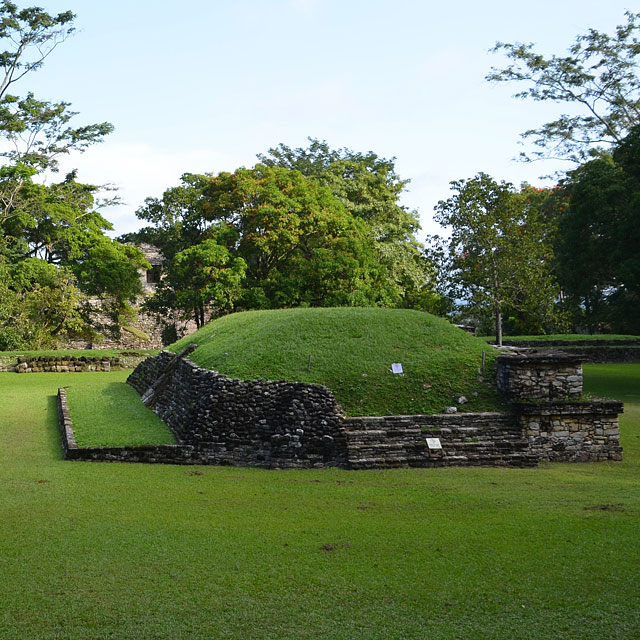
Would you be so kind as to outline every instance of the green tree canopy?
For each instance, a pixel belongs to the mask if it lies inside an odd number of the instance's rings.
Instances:
[[[161,302],[165,309],[172,298],[165,289],[171,286],[177,296],[176,264],[189,249],[210,241],[227,250],[232,259],[241,259],[246,266],[242,292],[235,302],[236,308],[273,308],[304,305],[315,306],[344,305],[393,305],[399,301],[396,285],[386,277],[385,268],[380,264],[366,221],[352,215],[327,187],[293,169],[258,164],[254,168],[205,176],[185,175],[181,186],[167,190],[161,200],[149,199],[138,213],[139,217],[155,224],[125,238],[152,242],[159,246],[167,259],[165,270],[168,275],[153,306]],[[211,298],[211,307],[216,307],[215,299]]]
[[[558,292],[548,265],[552,255],[551,243],[546,238],[545,226],[536,207],[528,206],[528,199],[514,190],[511,184],[504,182],[499,183],[483,172],[471,179],[452,182],[451,187],[454,193],[448,200],[438,202],[435,220],[450,229],[451,235],[444,243],[444,272],[451,297],[464,302],[471,314],[493,314],[497,343],[502,344],[502,323],[505,310],[516,309],[526,315],[541,328],[553,313],[554,305]]]
[[[591,28],[584,34],[577,36],[566,55],[546,57],[534,50],[534,44],[498,42],[491,51],[503,53],[513,62],[503,69],[492,68],[486,79],[492,82],[518,82],[528,87],[514,95],[518,98],[566,103],[572,111],[560,115],[557,119],[523,133],[523,138],[531,138],[537,150],[530,156],[522,154],[523,159],[553,157],[581,161],[587,158],[592,150],[603,144],[609,145],[619,143],[634,126],[640,123],[640,79],[637,72],[637,58],[640,54],[638,39],[640,14],[626,12],[627,23],[617,27],[613,36]]]
[[[426,289],[431,289],[432,272],[423,252],[424,248],[416,239],[415,235],[420,227],[416,211],[411,211],[400,204],[400,198],[410,181],[400,178],[395,169],[395,158],[386,159],[370,151],[365,153],[357,152],[348,149],[332,150],[325,141],[309,138],[309,147],[292,149],[283,144],[269,150],[267,154],[258,154],[260,161],[267,166],[278,166],[295,170],[329,188],[333,194],[353,216],[367,223],[368,233],[373,241],[378,260],[386,268],[389,280],[394,283],[398,297],[408,300]]]
[[[614,150],[613,154],[589,161],[570,173],[564,185],[570,199],[569,207],[559,224],[558,257],[560,280],[569,297],[584,313],[583,321],[590,332],[613,331],[631,333],[640,332],[640,258],[637,249],[640,237],[640,127],[636,127]]]

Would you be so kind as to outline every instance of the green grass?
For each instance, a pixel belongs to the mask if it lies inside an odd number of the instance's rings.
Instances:
[[[551,334],[547,335],[541,335],[503,336],[503,340],[508,341],[539,341],[562,340],[569,341],[590,340],[615,340],[622,339],[627,340],[632,339],[640,341],[640,336],[617,334]],[[482,340],[489,341],[495,340],[495,335],[482,337]]]
[[[167,427],[157,415],[143,405],[137,392],[125,383],[130,371],[119,371],[111,375],[99,372],[70,374],[66,381],[68,404],[78,446],[85,447],[102,447],[150,444],[175,444],[175,439]]]
[[[419,640],[428,639],[592,640],[640,638],[640,612],[638,523],[640,514],[640,389],[637,365],[585,366],[587,390],[598,395],[625,396],[622,432],[625,459],[623,463],[547,464],[535,469],[439,469],[366,471],[318,470],[274,472],[256,469],[63,462],[56,422],[55,392],[81,374],[0,374],[0,487],[0,637],[5,640],[253,639]],[[121,380],[119,372],[99,374],[107,385]]]
[[[478,382],[478,369],[481,365],[482,351],[486,352],[487,371],[492,371],[497,353],[482,341],[429,314],[407,310],[337,308],[333,309],[298,309],[236,313],[219,319],[170,347],[175,352],[192,342],[200,346],[190,357],[198,364],[241,379],[289,380],[322,384],[332,390],[338,402],[348,415],[416,414],[441,412],[446,406],[456,404],[457,397],[464,395],[471,401],[460,408],[466,411],[496,410],[501,408],[501,403],[492,384]],[[405,375],[395,375],[390,371],[392,363],[402,363]]]

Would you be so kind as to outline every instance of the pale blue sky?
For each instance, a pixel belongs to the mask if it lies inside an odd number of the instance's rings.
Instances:
[[[497,179],[544,184],[537,178],[568,165],[550,162],[525,165],[511,160],[520,153],[519,133],[558,115],[562,107],[511,99],[518,87],[488,84],[483,78],[492,66],[504,66],[505,58],[487,52],[497,40],[536,42],[541,52],[563,54],[576,36],[591,26],[612,33],[630,2],[591,0],[452,2],[357,0],[198,0],[141,2],[72,0],[48,1],[36,3],[55,13],[68,9],[77,14],[77,34],[54,51],[43,69],[28,79],[20,91],[31,89],[42,99],[71,101],[79,124],[108,120],[116,130],[102,145],[63,161],[63,169],[78,167],[81,181],[117,184],[126,204],[105,212],[120,234],[141,226],[133,214],[147,196],[160,196],[164,189],[178,184],[183,172],[217,172],[255,164],[257,154],[281,143],[304,147],[308,136],[324,139],[331,145],[396,157],[398,174],[412,181],[402,202],[419,211],[424,234],[438,231],[431,218],[436,202],[449,196],[449,182],[484,171]]]

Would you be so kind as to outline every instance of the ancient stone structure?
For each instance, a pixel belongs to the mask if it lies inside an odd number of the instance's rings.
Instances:
[[[46,372],[79,372],[102,371],[110,371],[113,369],[120,369],[120,357],[94,357],[60,355],[62,356],[18,356],[15,371],[19,373]]]
[[[497,378],[498,389],[504,393],[509,399],[540,399],[549,400],[559,398],[567,398],[578,397],[582,394],[582,362],[580,354],[569,354],[562,352],[537,352],[514,355],[499,355]]]
[[[197,330],[195,320],[183,319],[178,311],[170,312],[160,321],[156,316],[143,312],[141,308],[146,298],[154,294],[160,279],[161,269],[164,259],[158,248],[145,242],[136,245],[144,254],[151,266],[151,270],[139,271],[140,280],[143,293],[132,305],[138,316],[128,324],[121,326],[119,336],[111,336],[105,331],[98,342],[88,342],[84,340],[69,340],[64,344],[67,349],[160,349],[180,338]],[[102,313],[103,301],[98,298],[90,298],[87,303],[93,308],[97,324],[107,326],[111,325],[111,320]]]
[[[338,466],[355,469],[397,467],[471,466],[533,466],[539,461],[583,461],[620,460],[623,452],[619,444],[618,414],[622,411],[622,404],[614,401],[588,402],[568,400],[582,392],[580,363],[562,354],[540,358],[525,356],[501,357],[498,364],[498,376],[512,401],[511,410],[500,413],[454,413],[450,414],[345,418],[330,391],[320,385],[289,382],[246,381],[229,378],[214,371],[202,369],[186,359],[175,362],[175,354],[164,352],[141,363],[127,379],[142,395],[165,373],[169,364],[174,368],[154,397],[154,409],[174,433],[179,445],[88,449],[66,444],[67,457],[75,459],[168,462],[180,464],[229,464],[280,468]],[[61,429],[73,432],[64,399],[60,394]]]
[[[622,448],[619,443],[620,430],[617,417],[623,410],[622,403],[615,401],[583,402],[568,402],[559,400],[545,403],[518,403],[514,407],[523,437],[527,439],[529,452],[541,461],[560,461],[579,462],[613,460],[617,461],[622,460]]]
[[[135,352],[124,352],[115,357],[89,355],[85,356],[71,356],[61,351],[61,355],[53,356],[37,356],[17,355],[0,357],[0,372],[34,373],[39,372],[70,372],[109,371],[115,369],[133,369],[148,356]]]

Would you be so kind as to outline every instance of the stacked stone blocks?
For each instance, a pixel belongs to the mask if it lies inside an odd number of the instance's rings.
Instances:
[[[590,402],[571,400],[582,393],[582,364],[569,354],[546,354],[542,357],[520,356],[500,356],[498,364],[498,384],[510,401],[510,410],[499,413],[456,413],[450,414],[345,418],[331,391],[320,385],[286,382],[233,380],[215,371],[205,370],[186,360],[180,360],[158,397],[153,410],[164,420],[178,440],[178,445],[98,449],[67,448],[68,458],[199,464],[220,464],[277,468],[303,468],[335,465],[353,469],[407,467],[474,466],[533,466],[539,461],[585,461],[620,460],[618,415],[622,410],[622,403],[610,401]],[[127,381],[143,395],[164,373],[175,355],[168,351],[139,364]]]

